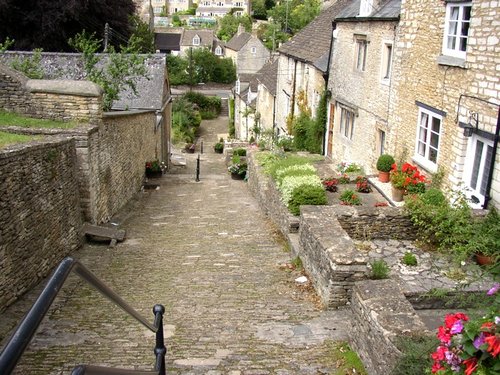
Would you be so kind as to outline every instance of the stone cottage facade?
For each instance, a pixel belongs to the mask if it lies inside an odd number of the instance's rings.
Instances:
[[[274,59],[273,61],[265,65],[259,72],[257,79],[258,84],[257,89],[256,108],[256,116],[258,119],[258,126],[261,132],[269,130],[274,130],[276,123],[275,119],[276,107],[276,87],[278,68],[278,60]]]
[[[443,170],[445,186],[455,189],[464,189],[474,208],[486,207],[490,203],[500,208],[500,167],[497,147],[499,135],[500,78],[498,69],[500,52],[500,9],[496,1],[482,0],[445,2],[429,0],[425,1],[402,1],[400,28],[395,48],[392,90],[390,104],[389,123],[397,127],[391,141],[393,145],[390,150],[397,156],[403,155],[430,174]]]
[[[276,121],[278,125],[277,132],[282,133],[290,133],[291,129],[287,128],[287,118],[298,115],[298,97],[301,96],[307,103],[314,117],[321,95],[325,89],[327,78],[329,55],[332,39],[332,21],[350,0],[339,0],[332,6],[326,9],[308,25],[290,40],[279,48],[278,69],[276,95]]]
[[[260,40],[254,35],[244,31],[244,27],[240,24],[237,34],[226,43],[225,50],[225,56],[231,58],[237,67],[237,74],[253,74],[260,70],[268,60],[270,56],[270,52]]]
[[[392,65],[394,44],[399,18],[401,0],[393,0],[378,2],[372,2],[371,6],[367,6],[367,2],[358,0],[350,3],[339,13],[335,20],[334,42],[331,57],[330,73],[331,77],[327,88],[331,91],[331,98],[328,105],[327,133],[325,139],[325,154],[337,161],[355,162],[363,166],[368,173],[375,172],[375,167],[378,156],[387,151],[390,128],[388,120],[389,101],[395,93],[393,89]]]

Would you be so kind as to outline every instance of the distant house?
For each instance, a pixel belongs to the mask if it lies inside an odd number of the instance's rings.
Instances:
[[[274,130],[276,124],[275,120],[276,104],[276,98],[277,90],[276,90],[278,70],[278,59],[274,59],[263,66],[261,70],[257,74],[257,95],[255,109],[255,116],[257,120],[257,125],[260,130],[260,132],[268,130]]]
[[[362,165],[367,172],[374,172],[376,161],[379,155],[390,150],[388,143],[392,133],[388,118],[390,101],[393,96],[392,85],[394,80],[392,74],[393,54],[402,0],[356,0],[347,5],[335,18],[335,27],[328,88],[331,92],[329,105],[327,133],[325,139],[326,156],[338,161],[351,161]]]
[[[240,24],[236,35],[228,41],[225,47],[225,51],[226,57],[231,57],[237,68],[237,73],[242,74],[251,74],[255,73],[262,68],[269,58],[270,54],[269,50],[265,46],[256,36],[245,31],[244,26]]]
[[[327,78],[330,48],[332,43],[332,22],[346,4],[349,4],[353,0],[338,0],[334,5],[324,10],[308,25],[287,42],[282,45],[279,50],[276,96],[276,106],[275,121],[278,126],[277,132],[288,132],[292,129],[287,128],[287,119],[297,115],[299,110],[297,97],[301,96],[306,102],[314,117],[322,94],[325,90]]]
[[[243,0],[239,1],[229,0],[198,0],[198,7],[196,11],[196,15],[202,17],[222,17],[229,13],[232,9],[237,8],[233,15],[239,16],[251,13],[251,0]]]
[[[222,44],[216,37],[213,30],[204,30],[188,29],[184,29],[181,39],[180,46],[180,56],[188,56],[190,50],[195,49],[204,48],[208,49],[214,54],[221,53],[217,56],[221,56],[224,54],[224,50]]]
[[[180,45],[182,33],[155,33],[155,49],[161,53],[176,55],[180,54]]]
[[[167,4],[168,12],[169,15],[179,12],[187,11],[189,9],[193,7],[193,1],[191,0],[167,0]]]
[[[258,85],[257,74],[244,74],[238,76],[234,92],[235,102],[235,115],[234,119],[235,125],[235,138],[248,141],[253,136],[255,139],[255,132],[254,130],[257,126],[256,115],[256,102]]]

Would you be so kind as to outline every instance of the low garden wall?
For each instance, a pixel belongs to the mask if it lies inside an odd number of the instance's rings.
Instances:
[[[350,333],[350,345],[358,354],[362,360],[368,374],[375,375],[383,375],[390,374],[401,354],[397,342],[405,337],[418,336],[428,333],[425,325],[417,314],[410,303],[405,297],[402,291],[393,280],[365,280],[354,284],[351,302],[351,308],[353,323]]]
[[[47,141],[14,146],[0,151],[0,270],[0,312],[50,273],[53,268],[67,255],[82,244],[83,239],[79,232],[82,224],[78,186],[75,145],[72,139],[56,139]]]

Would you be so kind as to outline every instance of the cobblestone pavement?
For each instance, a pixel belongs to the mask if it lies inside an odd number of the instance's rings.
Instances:
[[[218,134],[226,132],[227,118],[202,123],[205,153],[200,156],[201,166],[200,182],[193,181],[197,154],[188,155],[188,168],[175,168],[167,175],[157,181],[159,188],[147,190],[114,220],[127,230],[127,239],[113,248],[100,244],[88,244],[73,255],[146,317],[153,319],[151,309],[157,302],[166,305],[165,326],[167,346],[167,374],[283,374],[335,374],[336,360],[332,355],[334,343],[347,338],[350,322],[347,311],[321,311],[310,288],[298,286],[294,280],[300,274],[280,266],[290,261],[290,254],[270,222],[262,214],[244,182],[231,180],[225,168],[224,156],[215,154],[212,148]],[[75,276],[71,276],[18,366],[16,374],[67,374],[75,365],[83,363],[149,370],[154,366],[154,335],[105,299]],[[0,316],[0,340],[15,325],[39,292],[40,286]]]

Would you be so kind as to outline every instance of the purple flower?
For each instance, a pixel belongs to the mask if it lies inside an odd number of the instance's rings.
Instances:
[[[445,357],[447,362],[450,366],[452,370],[456,372],[460,371],[461,368],[460,365],[462,361],[459,356],[454,353],[450,351],[448,351],[445,353]]]
[[[458,321],[454,323],[450,330],[450,333],[453,334],[458,334],[462,332],[463,328],[463,324],[462,320],[458,320]]]
[[[485,342],[484,338],[485,340],[484,333],[482,332],[480,332],[479,336],[478,336],[474,339],[473,344],[476,349],[479,349],[481,345],[483,345]]]
[[[496,325],[499,325],[500,323],[500,318],[499,316],[495,316],[494,320]]]
[[[490,296],[495,294],[500,288],[500,283],[494,283],[493,287],[487,292],[487,296],[488,295]]]

